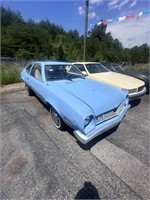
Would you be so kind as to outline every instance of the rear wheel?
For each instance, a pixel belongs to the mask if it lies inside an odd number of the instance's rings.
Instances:
[[[34,94],[33,90],[26,85],[25,86],[26,88],[29,96],[33,96]]]
[[[51,117],[53,121],[53,123],[56,128],[60,130],[64,130],[65,129],[65,125],[60,116],[57,112],[52,106],[50,109]]]

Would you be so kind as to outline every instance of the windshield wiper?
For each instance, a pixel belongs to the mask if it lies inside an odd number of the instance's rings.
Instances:
[[[69,76],[73,74],[67,74],[64,78],[69,80],[72,81],[72,80]]]
[[[72,73],[69,74],[63,78],[67,79],[72,80],[72,78],[79,78],[77,77],[84,79],[85,79],[85,76],[84,75],[76,74],[70,74]],[[70,77],[70,76],[75,76],[71,78]]]

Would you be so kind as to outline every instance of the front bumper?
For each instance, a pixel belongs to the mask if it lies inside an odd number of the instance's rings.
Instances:
[[[86,135],[82,133],[78,130],[75,130],[74,133],[76,137],[81,143],[85,144],[92,140],[92,139],[105,132],[118,125],[122,120],[126,112],[130,107],[130,105],[128,105],[122,109],[118,114],[118,115],[112,118],[97,125],[94,130],[93,130],[87,134]]]
[[[129,98],[129,100],[134,100],[139,98],[145,94],[146,94],[146,87],[144,87],[142,91],[135,93],[128,94]]]

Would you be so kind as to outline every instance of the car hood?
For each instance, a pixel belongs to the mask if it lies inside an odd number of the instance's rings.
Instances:
[[[104,113],[115,108],[117,108],[120,103],[126,98],[127,94],[126,92],[122,91],[108,85],[91,80],[86,78],[87,79],[75,79],[71,81],[67,81],[61,82],[63,81],[57,81],[57,85],[61,85],[62,88],[66,91],[70,93],[82,101],[90,107],[94,111],[95,115],[100,115],[98,114]]]
[[[113,72],[109,71],[111,72],[106,72],[94,74],[90,74],[90,78],[94,79],[98,81],[99,81],[115,86],[119,88],[130,89],[138,88],[139,87],[144,85],[144,82],[140,80],[133,77],[118,73]]]

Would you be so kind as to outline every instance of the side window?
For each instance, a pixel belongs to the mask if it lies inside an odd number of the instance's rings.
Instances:
[[[36,64],[32,67],[30,75],[34,77],[36,77],[34,78],[40,81],[42,81],[42,75],[41,70],[41,66],[37,64]]]
[[[33,64],[29,64],[26,68],[27,73],[30,73],[31,68]]]

